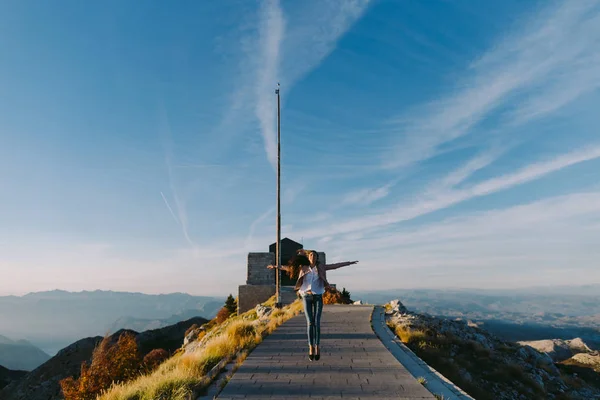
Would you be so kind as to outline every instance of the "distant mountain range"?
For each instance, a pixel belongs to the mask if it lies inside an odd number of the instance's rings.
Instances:
[[[92,353],[97,344],[101,342],[104,337],[96,336],[81,339],[60,350],[56,355],[32,371],[25,374],[21,371],[8,371],[0,368],[0,383],[5,375],[5,381],[11,382],[3,388],[0,387],[0,400],[57,400],[62,399],[59,381],[70,376],[78,377],[82,361],[91,361]],[[120,330],[110,336],[111,341],[116,341],[122,332],[128,331],[135,334],[139,350],[142,356],[154,349],[161,348],[171,353],[182,346],[186,330],[194,324],[199,326],[207,322],[207,319],[197,317],[168,326],[139,333],[131,330]]]
[[[11,370],[20,370],[29,371],[35,368],[49,359],[50,355],[47,354],[27,341],[23,340],[14,341],[4,336],[0,335],[0,365]]]
[[[128,329],[140,332],[164,327],[175,324],[178,322],[190,319],[198,316],[198,310],[186,310],[165,319],[145,319],[130,317],[123,317],[114,322],[109,329],[110,332],[115,332],[121,329]],[[222,307],[223,303],[218,303],[218,308]],[[210,317],[212,318],[214,313],[210,313]]]
[[[13,339],[25,339],[50,355],[56,354],[58,350],[83,337],[103,336],[121,329],[126,328],[142,331],[148,328],[158,328],[193,317],[213,318],[224,303],[225,297],[221,298],[204,296],[194,296],[182,293],[151,295],[138,293],[103,291],[70,292],[59,290],[31,293],[24,296],[0,296],[0,334]]]

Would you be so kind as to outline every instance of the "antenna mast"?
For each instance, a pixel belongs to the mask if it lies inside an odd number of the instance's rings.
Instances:
[[[275,92],[277,96],[277,145],[278,149],[277,164],[277,216],[276,261],[277,265],[276,272],[276,301],[275,308],[282,308],[281,297],[281,222],[280,199],[280,184],[281,180],[280,169],[280,146],[280,138],[281,140],[280,131],[280,85],[278,81]]]

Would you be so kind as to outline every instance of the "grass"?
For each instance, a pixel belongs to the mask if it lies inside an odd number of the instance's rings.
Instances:
[[[417,378],[417,382],[424,386],[428,383],[427,382],[426,378],[425,378],[421,376]]]
[[[426,340],[427,336],[426,332],[423,330],[415,330],[402,326],[397,326],[394,331],[401,341],[406,344],[417,343],[422,342]]]
[[[159,366],[154,372],[139,377],[133,381],[122,384],[115,384],[98,398],[98,400],[150,400],[160,399],[187,400],[194,397],[210,384],[211,380],[206,376],[209,371],[223,360],[235,360],[236,368],[243,362],[250,351],[261,342],[263,337],[273,332],[278,326],[299,313],[302,308],[301,302],[297,301],[290,305],[274,311],[267,322],[256,322],[256,312],[252,310],[244,314],[229,319],[220,325],[212,324],[211,329],[216,330],[201,348],[191,353],[179,352]],[[274,296],[263,304],[274,304]]]

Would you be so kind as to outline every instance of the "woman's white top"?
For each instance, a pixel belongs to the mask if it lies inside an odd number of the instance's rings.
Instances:
[[[310,271],[304,275],[304,279],[301,287],[299,290],[300,294],[304,294],[310,290],[314,294],[323,294],[325,291],[324,286],[324,282],[319,278],[317,267],[310,267]]]

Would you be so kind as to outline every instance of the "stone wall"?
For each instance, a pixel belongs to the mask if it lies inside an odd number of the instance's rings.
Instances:
[[[247,270],[247,278],[246,283],[249,285],[275,285],[275,269],[268,269],[266,265],[275,265],[275,253],[260,253],[252,252],[248,253]]]
[[[325,252],[318,252],[317,250],[317,252],[319,259],[319,263],[324,264],[326,264],[326,256]]]
[[[262,303],[269,299],[271,296],[275,295],[276,288],[274,284],[270,285],[256,285],[253,284],[249,285],[240,285],[238,289],[238,315],[252,309],[258,304]]]

